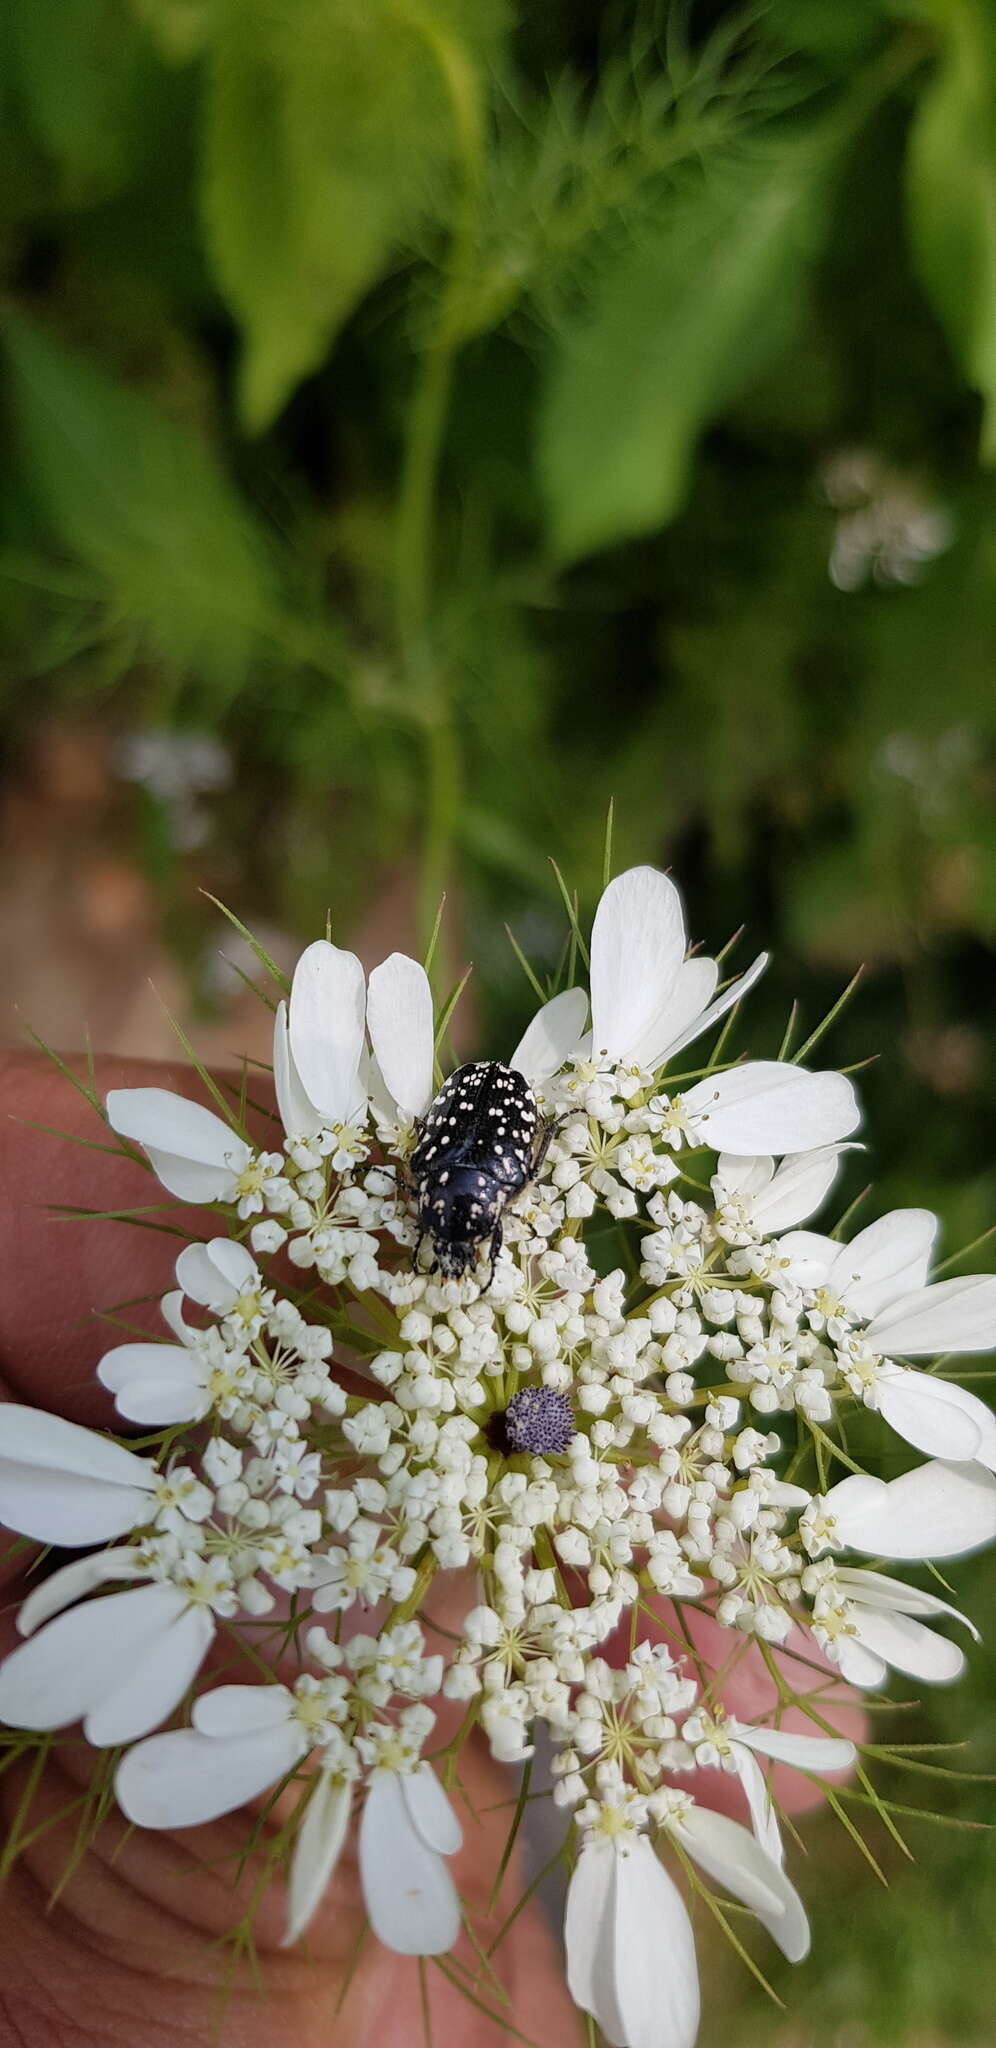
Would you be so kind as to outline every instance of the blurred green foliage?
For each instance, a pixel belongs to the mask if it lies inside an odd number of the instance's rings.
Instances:
[[[11,458],[2,485],[4,648],[11,716],[26,671],[44,692],[100,693],[134,717],[223,733],[241,764],[230,838],[248,843],[253,897],[309,922],[325,896],[332,819],[353,897],[374,886],[380,863],[420,855],[427,915],[457,856],[478,901],[536,899],[547,849],[591,892],[607,792],[615,792],[625,857],[705,833],[716,880],[742,870],[745,847],[773,834],[790,853],[772,884],[794,945],[822,958],[903,957],[925,929],[987,935],[996,914],[991,797],[992,484],[977,468],[996,385],[996,80],[991,0],[777,0],[762,9],[545,7],[515,18],[495,0],[13,0],[3,16],[4,260]],[[952,509],[956,541],[918,589],[880,589],[834,590],[825,573],[836,517],[816,488],[821,461],[857,440]],[[265,803],[265,845],[245,823]]]
[[[216,809],[224,894],[248,915],[319,929],[328,900],[356,915],[398,868],[417,874],[423,927],[451,882],[494,1045],[515,1031],[528,997],[500,930],[508,916],[541,972],[555,963],[561,933],[544,864],[551,853],[589,903],[599,882],[606,801],[616,798],[616,861],[672,861],[691,894],[694,928],[714,940],[745,916],[782,961],[752,1004],[753,1043],[773,1050],[799,979],[810,1024],[862,958],[876,971],[832,1041],[837,1061],[884,1055],[865,1083],[885,1178],[874,1200],[934,1201],[954,1245],[985,1228],[992,1202],[993,931],[996,926],[996,483],[984,463],[996,454],[996,7],[993,0],[795,0],[660,7],[559,0],[517,10],[492,0],[10,0],[0,14],[0,244],[7,458],[0,474],[0,739],[10,759],[46,704],[87,701],[113,724],[220,735],[238,770]],[[923,1877],[824,1951],[838,1975],[809,1974],[806,2040],[847,2040],[987,2039],[992,1970],[971,1990],[946,1909],[929,1919]],[[942,1864],[952,1899],[985,1862],[953,1835]],[[981,1664],[977,1711],[986,1763],[996,1752]],[[162,888],[189,891],[182,853],[165,870]]]

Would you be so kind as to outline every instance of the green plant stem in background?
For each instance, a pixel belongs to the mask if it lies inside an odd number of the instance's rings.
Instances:
[[[421,359],[410,409],[399,490],[396,550],[396,616],[401,664],[411,683],[425,734],[424,832],[418,890],[418,943],[422,951],[428,943],[447,880],[459,813],[460,750],[449,681],[440,655],[432,610],[432,596],[439,470],[454,366],[460,338],[459,311],[465,267],[475,239],[484,159],[484,115],[477,72],[460,43],[419,9],[405,6],[404,17],[424,36],[444,82],[456,133],[461,187],[435,328]]]
[[[397,625],[401,666],[411,692],[421,740],[424,769],[422,806],[423,832],[419,858],[417,937],[421,951],[428,945],[441,896],[445,893],[459,812],[459,746],[451,692],[434,633],[432,613],[432,561],[437,495],[436,485],[452,375],[454,347],[441,336],[426,352],[410,412],[399,503],[397,547]]]

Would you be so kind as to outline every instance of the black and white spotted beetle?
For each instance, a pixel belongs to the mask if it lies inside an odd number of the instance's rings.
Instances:
[[[461,1278],[475,1263],[481,1246],[487,1240],[491,1270],[502,1242],[502,1218],[508,1205],[538,1173],[556,1126],[542,1119],[531,1089],[522,1074],[496,1061],[465,1064],[447,1079],[417,1127],[417,1139],[408,1167],[408,1182],[418,1207],[419,1247],[426,1236],[431,1241],[435,1269],[450,1278]]]

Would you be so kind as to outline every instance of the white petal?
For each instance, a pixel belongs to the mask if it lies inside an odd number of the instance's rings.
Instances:
[[[247,1145],[220,1117],[203,1106],[157,1087],[111,1091],[106,1098],[107,1117],[114,1131],[143,1147],[163,1185],[181,1200],[207,1201],[225,1198],[252,1155]]]
[[[239,1176],[250,1155],[246,1152],[233,1153],[232,1163],[224,1167],[208,1166],[190,1162],[180,1155],[173,1155],[150,1147],[146,1148],[149,1162],[161,1184],[181,1202],[198,1206],[232,1200]]]
[[[508,1062],[509,1066],[521,1073],[532,1087],[555,1075],[576,1050],[584,1033],[588,1008],[588,999],[585,990],[575,988],[563,991],[542,1006],[533,1019]]]
[[[36,1540],[76,1547],[105,1542],[143,1523],[148,1514],[148,1490],[157,1476],[150,1463],[90,1431],[35,1410],[12,1404],[0,1407],[0,1523]]]
[[[188,1366],[186,1377],[176,1374],[128,1381],[115,1397],[115,1408],[123,1418],[147,1428],[167,1427],[179,1423],[200,1421],[211,1408],[211,1399],[205,1383],[197,1380],[194,1366]]]
[[[568,1989],[575,2004],[595,2017],[599,2027],[614,2048],[627,2048],[616,1996],[617,1976],[615,1965],[617,1868],[619,1858],[611,1841],[605,1837],[588,1838],[580,1852],[568,1887],[564,1932]]]
[[[254,1259],[245,1246],[231,1239],[218,1237],[207,1243],[192,1244],[182,1251],[176,1263],[176,1275],[180,1287],[188,1297],[220,1314],[227,1313],[242,1294],[259,1285],[259,1274]]]
[[[716,1178],[721,1182],[724,1190],[755,1198],[769,1185],[775,1173],[775,1161],[771,1155],[743,1156],[720,1154],[717,1160]]]
[[[849,1136],[860,1124],[860,1110],[854,1088],[846,1076],[832,1072],[811,1073],[788,1062],[757,1061],[702,1080],[682,1096],[686,1110],[702,1118],[702,1141],[720,1151],[753,1154],[770,1153],[780,1156],[821,1147]]]
[[[699,2024],[699,1994],[698,1973],[691,1925],[682,1898],[646,1839],[638,1836],[629,1852],[618,1855],[614,1901],[615,1933],[615,2000],[627,2048],[693,2048]]]
[[[191,1355],[186,1347],[151,1341],[131,1343],[115,1347],[103,1356],[97,1368],[97,1378],[107,1390],[117,1395],[134,1378],[151,1374],[157,1377],[170,1373],[191,1377],[192,1369]]]
[[[777,1913],[782,1910],[773,1869],[769,1869],[769,1859],[763,1855],[750,1832],[731,1819],[696,1804],[688,1811],[668,1822],[668,1827],[694,1861],[711,1877],[755,1912]]]
[[[872,1318],[891,1302],[924,1286],[939,1225],[936,1215],[924,1209],[904,1209],[891,1212],[863,1230],[839,1251],[831,1276],[831,1286],[855,1314]]]
[[[933,1379],[928,1373],[890,1366],[882,1368],[875,1385],[875,1406],[892,1429],[914,1447],[949,1461],[971,1461],[978,1458],[984,1443],[984,1431],[971,1408],[951,1397],[964,1391]],[[965,1397],[993,1421],[990,1412],[971,1395]]]
[[[809,1950],[809,1931],[805,1913],[795,1888],[747,1830],[725,1816],[695,1805],[686,1817],[671,1824],[675,1835],[700,1867],[755,1913],[787,1958],[794,1962],[801,1961]]]
[[[249,1685],[222,1685],[200,1694],[193,1704],[191,1714],[192,1725],[202,1734],[218,1739],[236,1738],[249,1733],[289,1724],[292,1720],[293,1696],[285,1685],[264,1683]]]
[[[785,1160],[766,1188],[755,1196],[751,1212],[758,1227],[766,1234],[773,1234],[805,1221],[821,1206],[838,1174],[843,1151],[851,1148],[844,1145],[832,1145],[801,1153]]]
[[[931,1461],[889,1482],[854,1475],[837,1484],[826,1496],[827,1511],[836,1518],[838,1536],[848,1545],[885,1558],[915,1560],[947,1557],[974,1550],[996,1539],[996,1478],[978,1466]]]
[[[788,1233],[779,1239],[778,1248],[780,1258],[786,1263],[790,1277],[803,1287],[820,1287],[825,1283],[840,1249],[837,1241],[821,1234],[804,1230],[796,1230]]]
[[[698,955],[682,961],[663,1005],[644,1033],[639,1052],[640,1062],[653,1071],[662,1065],[670,1049],[698,1033],[719,979],[719,964],[710,957]]]
[[[151,1487],[158,1474],[149,1462],[98,1433],[40,1410],[8,1403],[0,1409],[0,1456],[4,1460],[133,1488]]]
[[[444,1953],[455,1945],[460,1929],[459,1900],[445,1860],[425,1844],[412,1825],[396,1773],[377,1772],[371,1780],[363,1807],[359,1831],[359,1864],[365,1903],[372,1930],[386,1946],[400,1954],[427,1955]]]
[[[133,1746],[119,1764],[114,1784],[117,1800],[129,1821],[150,1829],[172,1829],[198,1825],[237,1809],[269,1788],[292,1770],[300,1755],[299,1734],[285,1718],[283,1724],[227,1740],[216,1740],[191,1728],[152,1737]]]
[[[996,1275],[972,1275],[927,1286],[895,1303],[876,1316],[866,1334],[877,1349],[906,1357],[931,1356],[946,1352],[967,1353],[996,1349]]]
[[[760,978],[769,963],[770,955],[762,952],[745,972],[720,993],[718,997],[665,1046],[662,1057],[669,1059],[706,1031],[747,994]]]
[[[67,1564],[34,1587],[22,1604],[17,1617],[17,1631],[26,1638],[45,1622],[102,1583],[146,1577],[149,1571],[140,1550],[123,1546],[95,1553]]]
[[[377,1119],[382,1122],[393,1123],[398,1117],[398,1106],[381,1073],[377,1061],[369,1052],[361,1063],[360,1077],[370,1105]]]
[[[367,1022],[372,1046],[382,1078],[398,1107],[410,1117],[422,1117],[433,1097],[434,1028],[433,1001],[428,978],[422,966],[402,953],[394,953],[374,970],[370,977],[367,999]]]
[[[611,880],[599,902],[592,929],[590,964],[593,1051],[622,1059],[633,1058],[643,1038],[663,1008],[683,960],[685,949],[684,913],[678,890],[668,877],[651,867],[638,867]]]
[[[962,1675],[966,1660],[960,1646],[926,1628],[921,1622],[909,1616],[884,1610],[855,1606],[853,1616],[858,1641],[877,1658],[910,1676],[929,1683],[950,1683]]]
[[[291,1138],[308,1138],[318,1134],[322,1126],[322,1118],[310,1100],[301,1082],[291,1053],[286,1002],[280,1001],[275,1014],[273,1048],[273,1075],[279,1113],[287,1136]]]
[[[187,1245],[177,1258],[175,1270],[178,1284],[185,1296],[203,1305],[213,1306],[219,1294],[224,1297],[226,1309],[231,1305],[229,1297],[234,1298],[232,1291],[223,1282],[221,1276],[212,1261],[210,1246],[204,1242]]]
[[[67,1726],[77,1720],[115,1689],[164,1635],[187,1602],[173,1586],[159,1584],[101,1597],[62,1613],[0,1664],[0,1719],[14,1726],[43,1729]]]
[[[870,1474],[851,1474],[831,1488],[824,1498],[828,1512],[832,1514],[837,1524],[837,1533],[844,1542],[851,1541],[851,1531],[861,1526],[863,1517],[880,1518],[888,1505],[888,1483]]]
[[[766,1777],[751,1748],[743,1744],[734,1743],[738,1770],[747,1800],[753,1834],[764,1852],[780,1867],[784,1861],[784,1848]]]
[[[988,1405],[959,1384],[951,1381],[938,1381],[938,1385],[943,1388],[945,1402],[956,1406],[973,1422],[979,1431],[981,1442],[972,1455],[973,1460],[996,1472],[996,1417]]]
[[[291,1053],[302,1086],[315,1108],[331,1123],[346,1123],[358,1115],[362,1107],[363,1091],[359,1078],[364,1032],[365,992],[363,971],[358,958],[326,941],[316,941],[304,951],[295,969],[290,1002],[289,1040]]]
[[[352,1785],[321,1772],[310,1799],[296,1840],[290,1872],[288,1904],[288,1927],[281,1946],[291,1946],[304,1933],[322,1900],[339,1858],[346,1837],[352,1806]]]
[[[401,1786],[410,1821],[426,1845],[442,1855],[452,1855],[462,1847],[463,1832],[448,1796],[430,1765],[423,1761],[414,1772],[401,1776]]]
[[[976,1641],[981,1640],[980,1633],[971,1619],[951,1604],[934,1594],[872,1570],[838,1566],[837,1577],[849,1600],[857,1604],[918,1616],[947,1616],[966,1626]]]
[[[117,1683],[92,1706],[83,1723],[87,1740],[95,1746],[110,1747],[134,1741],[154,1729],[174,1711],[196,1675],[213,1640],[215,1626],[212,1614],[204,1607],[187,1604],[132,1661],[118,1651]],[[127,1597],[142,1598],[161,1591],[184,1597],[173,1587],[153,1586]],[[90,1607],[73,1612],[91,1613]]]
[[[887,1682],[889,1674],[888,1666],[883,1659],[874,1654],[853,1636],[841,1636],[838,1641],[836,1670],[846,1683],[862,1690],[878,1690]]]
[[[0,1456],[0,1524],[38,1541],[74,1548],[103,1543],[142,1525],[149,1517],[147,1492],[9,1462]]]
[[[197,1335],[196,1329],[186,1323],[183,1313],[185,1296],[181,1289],[170,1291],[160,1299],[160,1312],[163,1319],[178,1341],[185,1346],[190,1346]]]
[[[254,1258],[246,1245],[228,1237],[219,1237],[210,1241],[207,1247],[210,1260],[219,1275],[226,1294],[233,1294],[236,1298],[259,1287],[261,1277]],[[219,1297],[216,1292],[214,1299],[205,1305],[219,1306]]]
[[[196,1355],[185,1347],[151,1343],[120,1346],[104,1356],[98,1367],[98,1379],[115,1397],[115,1407],[124,1418],[152,1427],[201,1419],[210,1406],[201,1364]]]
[[[820,1774],[848,1770],[855,1764],[857,1754],[854,1744],[846,1739],[804,1734],[771,1727],[749,1725],[730,1721],[729,1734],[739,1742],[747,1744],[754,1752],[795,1768]]]

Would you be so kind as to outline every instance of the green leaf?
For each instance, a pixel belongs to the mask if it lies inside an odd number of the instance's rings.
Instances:
[[[939,64],[921,99],[910,130],[907,163],[908,225],[914,264],[922,284],[944,328],[965,378],[985,399],[982,439],[983,458],[996,461],[996,25],[991,7],[971,0],[938,0],[933,11],[945,37]]]
[[[686,187],[664,204],[659,220],[628,251],[610,260],[596,285],[590,310],[569,329],[551,372],[541,409],[539,460],[552,546],[560,560],[570,560],[622,539],[652,531],[675,516],[687,491],[696,441],[702,430],[789,340],[800,310],[827,202],[829,161],[825,148],[792,142],[743,166]]]
[[[16,90],[32,135],[59,171],[69,203],[89,202],[113,192],[126,176],[141,135],[141,96],[148,83],[141,35],[113,0],[9,0],[9,53]]]
[[[164,62],[180,66],[202,52],[211,31],[214,0],[130,0],[132,11],[154,39]]]
[[[28,484],[55,538],[92,571],[112,631],[127,623],[147,641],[150,652],[181,670],[209,675],[225,688],[237,688],[276,614],[273,567],[262,538],[205,449],[139,392],[114,383],[102,370],[58,345],[47,333],[21,317],[8,316],[3,339],[12,369],[15,430]]]
[[[492,0],[290,0],[220,0],[208,89],[202,205],[208,249],[221,288],[244,333],[240,404],[247,428],[260,431],[280,410],[297,383],[322,363],[337,331],[427,211],[448,209],[447,174],[454,153],[460,79],[486,54],[501,16]]]

